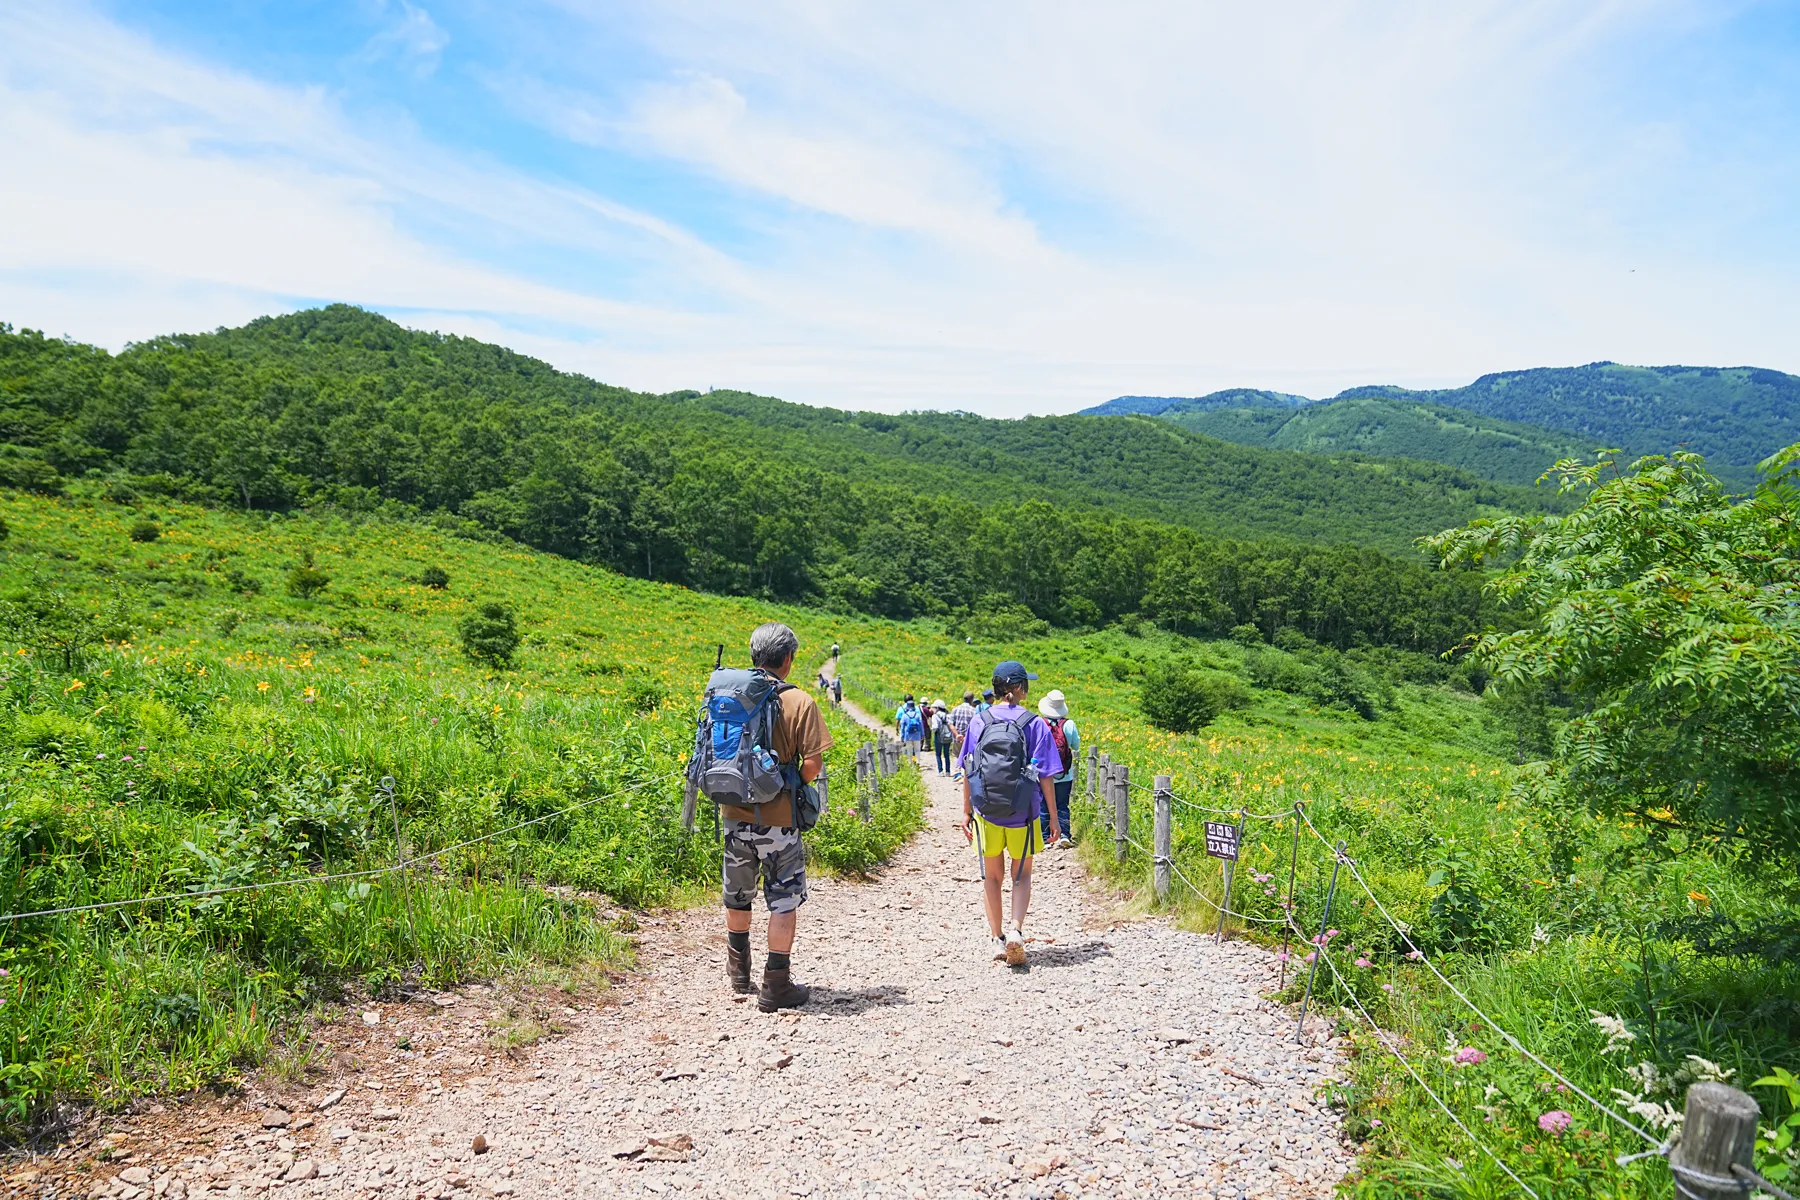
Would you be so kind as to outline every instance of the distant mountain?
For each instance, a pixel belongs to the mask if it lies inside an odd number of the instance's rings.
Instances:
[[[1462,389],[1415,390],[1389,386],[1356,387],[1321,402],[1258,389],[1234,389],[1194,398],[1128,397],[1089,409],[1083,415],[1124,411],[1161,417],[1189,429],[1241,444],[1305,450],[1346,451],[1414,458],[1454,465],[1496,481],[1523,482],[1568,453],[1589,453],[1600,446],[1617,447],[1629,455],[1661,453],[1684,447],[1703,453],[1720,476],[1740,485],[1754,480],[1754,463],[1800,438],[1800,376],[1755,367],[1636,367],[1603,362],[1570,368],[1542,368],[1485,375]]]
[[[1556,460],[1586,454],[1595,447],[1579,435],[1489,417],[1441,404],[1379,397],[1357,397],[1293,406],[1252,405],[1201,410],[1177,407],[1159,415],[1184,429],[1240,444],[1321,453],[1352,451],[1370,455],[1421,459],[1459,468],[1500,483],[1531,484]]]

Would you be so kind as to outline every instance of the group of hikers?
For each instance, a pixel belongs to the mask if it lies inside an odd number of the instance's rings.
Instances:
[[[802,836],[821,816],[818,782],[825,753],[835,744],[810,693],[787,682],[800,644],[788,626],[772,622],[759,626],[749,637],[750,669],[717,667],[709,680],[688,772],[690,786],[718,804],[723,845],[722,892],[727,934],[726,966],[729,985],[737,993],[756,993],[759,1010],[771,1012],[806,1004],[811,989],[792,980],[791,958],[799,909],[808,897]],[[1071,847],[1069,805],[1081,739],[1061,690],[1051,690],[1030,708],[1030,684],[1039,678],[1016,661],[999,662],[979,699],[971,689],[954,708],[907,694],[894,715],[898,732],[916,761],[928,737],[935,751],[937,772],[960,780],[963,806],[962,832],[981,858],[986,924],[995,959],[1017,968],[1027,961],[1023,931],[1030,900],[1033,857],[1048,847]],[[753,983],[750,938],[751,908],[759,882],[769,914],[767,954],[760,989]],[[841,704],[841,680],[820,672],[820,688]],[[1002,889],[1011,860],[1011,922],[1004,919]],[[830,647],[834,663],[841,647]]]

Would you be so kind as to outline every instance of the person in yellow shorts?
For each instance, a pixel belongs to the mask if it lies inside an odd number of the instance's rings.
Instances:
[[[993,681],[996,703],[971,719],[959,758],[963,784],[965,837],[977,842],[983,865],[984,904],[996,957],[1015,967],[1025,964],[1023,928],[1029,905],[1033,856],[1045,847],[1039,821],[1048,817],[1053,841],[1062,835],[1054,802],[1054,778],[1062,766],[1048,725],[1025,704],[1033,676],[1018,662],[1009,660],[996,666]],[[1003,929],[1002,882],[1007,858],[1012,859],[1011,925]]]

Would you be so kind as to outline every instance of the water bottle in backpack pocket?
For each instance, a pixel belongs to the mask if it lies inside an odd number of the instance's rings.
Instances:
[[[772,750],[778,693],[790,687],[764,672],[722,667],[711,674],[698,724],[695,747],[687,772],[702,793],[717,804],[752,809],[775,800],[790,788],[788,774]]]

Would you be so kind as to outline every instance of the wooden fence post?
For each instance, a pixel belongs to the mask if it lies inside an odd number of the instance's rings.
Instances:
[[[860,808],[859,812],[866,821],[873,804],[879,800],[880,774],[876,760],[877,756],[874,748],[865,744],[862,750],[866,756],[868,786],[859,799]]]
[[[1090,742],[1087,758],[1086,795],[1087,804],[1091,809],[1095,803],[1096,791],[1096,774],[1099,763],[1099,754],[1095,745]]]
[[[1172,780],[1170,775],[1156,775],[1154,782],[1154,849],[1155,853],[1154,874],[1155,893],[1159,904],[1167,903],[1172,885]]]
[[[1116,779],[1115,806],[1115,827],[1116,861],[1122,865],[1127,861],[1128,853],[1129,821],[1130,817],[1129,766],[1122,763],[1115,765]]]
[[[1741,1090],[1716,1082],[1700,1082],[1689,1087],[1685,1101],[1685,1116],[1679,1140],[1669,1155],[1669,1165],[1679,1184],[1678,1191],[1704,1200],[1744,1200],[1753,1189],[1734,1177],[1733,1166],[1752,1167],[1755,1138],[1761,1112],[1756,1100]],[[1699,1179],[1700,1175],[1722,1182],[1709,1184]]]

